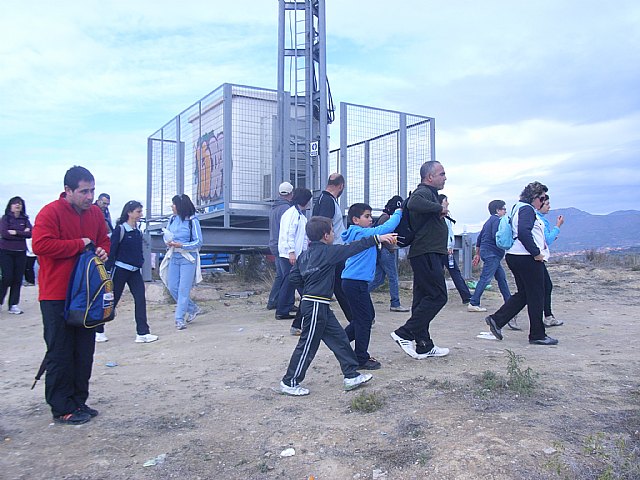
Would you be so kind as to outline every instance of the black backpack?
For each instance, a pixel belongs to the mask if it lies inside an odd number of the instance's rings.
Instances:
[[[414,229],[410,222],[410,218],[408,204],[411,195],[411,191],[402,204],[402,209],[403,213],[400,221],[394,232],[398,234],[397,239],[397,246],[401,248],[410,246],[417,234],[421,229]]]

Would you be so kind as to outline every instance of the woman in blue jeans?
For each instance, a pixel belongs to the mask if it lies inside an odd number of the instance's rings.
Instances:
[[[195,207],[187,194],[173,196],[172,207],[173,215],[169,220],[165,234],[165,242],[169,249],[166,254],[169,258],[167,286],[172,296],[177,303],[175,313],[175,325],[178,330],[186,329],[186,324],[192,322],[201,311],[199,307],[190,299],[190,292],[200,274],[200,265],[199,250],[202,245],[202,235],[200,223],[195,214]]]
[[[506,279],[506,274],[501,264],[502,259],[505,255],[505,251],[496,245],[495,238],[500,220],[500,218],[506,214],[506,206],[504,200],[494,200],[489,203],[488,208],[491,215],[489,219],[485,222],[476,242],[476,253],[473,259],[473,266],[477,266],[482,258],[483,266],[479,281],[477,283],[474,293],[471,298],[468,307],[468,311],[473,312],[486,312],[486,308],[480,306],[480,299],[487,285],[491,282],[492,278],[496,279],[500,291],[505,302],[512,296]]]

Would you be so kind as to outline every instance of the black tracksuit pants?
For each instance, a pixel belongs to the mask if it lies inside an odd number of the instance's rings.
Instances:
[[[358,363],[354,352],[350,345],[347,335],[335,316],[327,302],[312,301],[304,299],[300,302],[300,309],[302,313],[302,333],[291,357],[287,371],[282,380],[287,386],[294,387],[303,381],[307,371],[319,347],[320,341],[323,341],[334,354],[339,363],[343,374],[345,378],[354,378],[360,375],[357,371]]]
[[[95,348],[95,332],[93,328],[79,328],[67,326],[64,317],[64,300],[42,300],[40,304],[43,319],[44,337],[47,347],[47,351],[45,359],[46,372],[45,383],[45,397],[54,417],[71,413],[86,402],[89,395],[89,385]]]

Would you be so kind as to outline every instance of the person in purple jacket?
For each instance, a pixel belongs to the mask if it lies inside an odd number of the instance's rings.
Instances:
[[[5,214],[0,221],[0,268],[2,272],[2,280],[0,284],[0,307],[3,303],[7,292],[9,290],[8,309],[9,313],[18,315],[24,313],[19,307],[21,285],[26,265],[26,239],[32,236],[32,226],[27,215],[24,201],[21,197],[17,196],[10,199],[5,210]]]
[[[506,279],[506,274],[501,264],[501,262],[505,255],[505,250],[497,246],[495,240],[496,234],[501,217],[506,214],[506,203],[502,200],[493,200],[488,204],[488,209],[491,215],[487,221],[485,222],[476,242],[476,253],[472,261],[473,266],[477,266],[482,258],[483,265],[480,277],[473,294],[468,305],[468,312],[487,312],[486,308],[480,306],[480,299],[486,287],[491,281],[492,277],[496,279],[500,291],[505,302],[512,296]]]

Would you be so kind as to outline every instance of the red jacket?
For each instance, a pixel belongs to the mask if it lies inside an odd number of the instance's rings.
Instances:
[[[90,209],[79,214],[66,199],[63,192],[59,199],[47,205],[38,213],[33,230],[32,242],[33,252],[37,255],[40,267],[38,279],[39,285],[39,300],[65,300],[69,280],[78,255],[83,251],[85,245],[81,238],[89,238],[98,247],[102,247],[105,251],[109,252],[110,245],[103,213],[98,206],[92,205]]]

